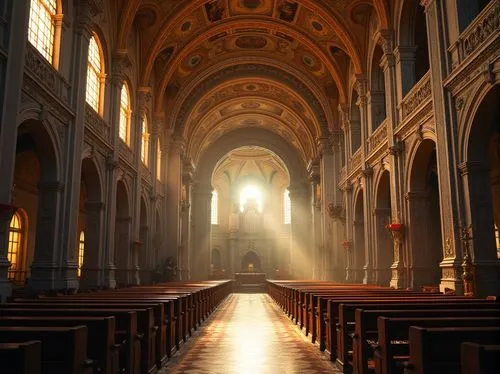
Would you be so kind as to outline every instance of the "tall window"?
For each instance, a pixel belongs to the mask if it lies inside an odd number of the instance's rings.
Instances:
[[[87,79],[86,92],[86,101],[96,112],[100,113],[101,93],[101,85],[104,69],[101,55],[102,55],[100,46],[97,39],[96,35],[93,35],[90,40],[89,46],[88,57]]]
[[[54,20],[56,15],[57,7],[56,0],[31,0],[28,33],[28,40],[49,62],[53,62],[55,33]]]
[[[283,220],[284,224],[291,224],[291,202],[288,189],[287,188],[284,192],[283,207]]]
[[[126,83],[124,83],[121,90],[120,110],[119,129],[119,135],[122,140],[128,145],[130,145],[130,100],[129,91],[128,87]]]
[[[495,231],[495,237],[497,253],[497,256],[500,260],[500,236],[499,229],[495,223],[494,227]]]
[[[80,233],[79,239],[78,254],[78,268],[77,272],[79,278],[81,275],[81,270],[83,265],[85,248],[85,235],[83,229]]]
[[[156,157],[157,157],[156,164],[156,172],[157,178],[160,182],[162,179],[162,153],[161,148],[160,141],[158,138],[157,142]]]
[[[211,224],[213,225],[217,225],[218,223],[218,194],[216,190],[215,189],[212,193],[211,206]]]
[[[148,163],[149,141],[149,137],[147,119],[145,115],[142,120],[142,126],[141,131],[142,135],[141,144],[141,160],[147,167]]]
[[[25,229],[22,218],[19,212],[18,212],[13,215],[10,223],[9,232],[9,237],[8,250],[7,257],[11,264],[11,266],[8,272],[8,279],[17,279],[16,274],[21,269],[22,263],[22,257],[21,259],[24,237]]]

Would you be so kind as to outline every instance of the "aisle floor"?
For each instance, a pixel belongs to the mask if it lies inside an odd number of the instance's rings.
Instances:
[[[175,355],[162,372],[168,373],[205,374],[233,373],[244,374],[299,374],[338,373],[325,354],[321,353],[316,345],[311,344],[267,294],[231,294],[218,308],[180,351]]]

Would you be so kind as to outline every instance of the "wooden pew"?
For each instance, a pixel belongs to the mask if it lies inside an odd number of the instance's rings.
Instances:
[[[41,341],[41,374],[93,374],[92,361],[87,358],[87,328],[84,326],[76,326],[74,327],[0,327],[0,343],[19,343],[33,340],[37,340]]]
[[[41,341],[28,341],[21,343],[0,343],[0,362],[2,366],[2,374],[41,374]]]
[[[97,310],[113,308],[136,312],[137,316],[137,331],[135,339],[141,346],[133,353],[140,355],[133,358],[135,362],[139,361],[141,374],[147,374],[156,371],[155,353],[156,345],[156,329],[154,323],[154,315],[152,307],[144,306],[140,306],[136,304],[108,303],[104,302],[95,304],[91,303],[62,303],[50,300],[55,298],[49,298],[48,301],[39,302],[5,303],[0,306],[1,309],[18,308],[23,308],[27,310],[51,308],[68,309],[93,309]]]
[[[87,327],[88,331],[87,342],[87,355],[93,362],[94,368],[94,372],[106,374],[117,374],[120,372],[119,367],[119,347],[115,343],[115,318],[111,316],[109,317],[44,317],[0,317],[0,327],[13,326],[21,326],[26,327],[30,326],[37,327],[70,327],[83,325]]]
[[[476,308],[487,309],[500,309],[500,304],[493,302],[472,300],[456,301],[455,300],[449,301],[445,299],[437,300],[415,300],[394,299],[390,300],[370,300],[373,302],[365,301],[357,302],[341,303],[338,308],[338,321],[336,334],[337,342],[337,350],[336,363],[338,368],[343,370],[344,365],[349,359],[349,353],[352,349],[352,337],[354,332],[355,320],[355,310],[359,308],[361,309],[412,310],[427,310],[431,309],[435,310],[442,309],[472,309]]]
[[[428,310],[406,311],[365,311],[357,309],[356,314],[356,321],[361,320],[360,327],[356,326],[356,335],[354,353],[354,364],[358,373],[368,373],[369,352],[373,346],[377,373],[394,373],[402,371],[402,361],[406,361],[409,355],[408,336],[410,326],[429,327],[478,327],[487,326],[500,327],[500,311],[496,311],[497,317],[483,317],[489,311],[479,310]],[[370,347],[369,339],[377,343]]]
[[[498,344],[500,337],[500,328],[486,327],[438,328],[426,328],[411,326],[409,332],[410,358],[406,368],[406,373],[411,374],[425,374],[436,373],[457,374],[461,374],[461,344],[464,342],[470,342],[484,344]]]
[[[120,368],[129,374],[140,374],[140,341],[137,329],[137,316],[136,312],[122,309],[67,309],[49,308],[43,309],[9,308],[3,308],[0,305],[0,317],[13,316],[50,317],[68,317],[72,316],[79,317],[90,317],[94,316],[101,317],[114,316],[116,320],[116,326],[117,332],[115,338],[115,343],[121,345],[120,354]]]
[[[496,374],[500,373],[500,345],[488,345],[466,342],[462,343],[461,352],[462,374]]]
[[[167,348],[170,352],[170,339],[167,335],[167,327],[168,321],[165,315],[165,306],[169,307],[170,300],[165,300],[161,302],[158,300],[154,300],[134,298],[116,298],[111,295],[106,298],[95,298],[90,296],[80,297],[64,296],[66,297],[53,297],[36,300],[39,304],[60,306],[64,308],[70,305],[77,305],[80,307],[84,307],[88,305],[91,307],[106,307],[130,309],[135,308],[152,308],[154,320],[152,328],[149,313],[145,315],[138,314],[138,331],[145,334],[143,343],[149,346],[141,348],[141,354],[150,356],[146,362],[155,363],[159,370],[168,359]],[[32,304],[34,299],[16,299],[16,303],[25,304]]]

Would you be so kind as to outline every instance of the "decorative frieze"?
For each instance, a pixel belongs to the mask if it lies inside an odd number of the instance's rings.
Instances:
[[[91,127],[94,131],[96,133],[105,140],[109,140],[109,127],[106,121],[96,113],[90,105],[86,104],[85,111],[85,122],[87,126]]]
[[[403,99],[401,105],[400,109],[401,113],[401,120],[404,121],[409,117],[413,115],[420,109],[424,106],[424,104],[431,100],[432,96],[432,90],[430,78],[430,72],[427,72],[422,78],[408,93]]]
[[[66,104],[69,104],[71,86],[36,49],[28,42],[26,46],[25,66],[27,71],[31,73],[36,82],[40,83],[51,91],[53,95],[61,100]]]
[[[351,158],[350,169],[352,170],[350,171],[355,170],[359,168],[361,164],[362,153],[361,152],[361,148],[359,148],[353,155]]]
[[[475,52],[491,38],[497,37],[500,30],[500,3],[497,1],[491,1],[490,3],[462,33],[453,47],[458,49],[458,53],[459,63]]]
[[[386,118],[373,133],[369,139],[369,150],[370,152],[377,148],[382,143],[387,140],[387,120]]]

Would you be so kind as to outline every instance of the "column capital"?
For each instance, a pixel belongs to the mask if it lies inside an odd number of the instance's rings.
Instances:
[[[307,166],[308,177],[309,181],[313,184],[318,184],[320,180],[320,165],[318,157],[310,160]]]
[[[425,8],[427,9],[427,7],[431,5],[434,1],[435,0],[420,0],[420,5]]]
[[[382,47],[384,54],[392,54],[394,49],[394,35],[391,29],[383,29],[377,31],[374,36],[377,40],[378,44]]]
[[[152,87],[148,86],[140,86],[137,90],[138,98],[138,102],[139,110],[144,113],[147,109],[147,107],[151,101],[152,95]]]
[[[120,86],[123,82],[125,78],[125,70],[131,66],[131,62],[127,50],[116,50],[112,58],[111,71],[110,77],[111,83]]]
[[[331,136],[326,137],[326,136],[322,137],[318,137],[316,140],[318,148],[320,155],[331,154],[333,153],[332,148],[331,140]]]
[[[355,89],[358,95],[358,100],[355,105],[361,106],[366,104],[366,99],[368,83],[365,75],[363,74],[356,74]]]

